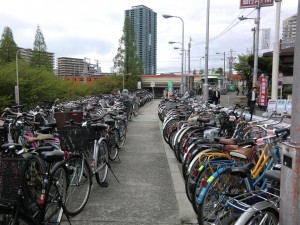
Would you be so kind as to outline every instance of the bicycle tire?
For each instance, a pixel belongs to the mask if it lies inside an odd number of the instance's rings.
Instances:
[[[13,222],[12,221],[15,215],[13,214],[15,213],[12,209],[5,206],[3,207],[0,206],[0,224],[2,225],[6,225],[13,224]],[[15,224],[20,225],[37,225],[37,224],[33,218],[24,212],[23,211],[19,211],[17,217],[17,221],[15,221]]]
[[[31,212],[34,214],[38,208],[40,197],[42,193],[42,191],[44,175],[46,171],[46,166],[44,161],[39,156],[33,155],[27,156],[29,155],[23,155],[23,157],[25,157],[27,161],[27,165],[25,171],[25,175],[24,196],[24,200],[27,210]]]
[[[108,160],[109,162],[108,150],[107,141],[106,143],[105,139],[100,139],[98,143],[97,144],[96,154],[95,169],[95,175],[97,183],[100,185],[106,180],[108,171]]]
[[[121,121],[118,121],[119,128],[120,138],[120,147],[123,147],[126,141],[126,137],[127,133],[126,128],[126,124],[123,120],[119,120]]]
[[[109,141],[109,159],[112,161],[114,161],[117,157],[119,153],[119,148],[120,136],[119,132],[117,128],[113,128],[111,131],[111,133]]]
[[[54,180],[50,182],[46,191],[45,206],[45,211],[43,217],[43,222],[48,223],[60,223],[63,213],[63,203],[64,203],[66,199],[67,187],[67,170],[64,164],[64,162],[58,162],[52,167],[51,172],[51,176]]]
[[[278,225],[279,223],[279,212],[273,208],[268,208],[258,211],[245,211],[239,218],[236,222],[235,224],[238,225],[251,225],[255,224],[266,225]]]
[[[218,171],[219,172],[218,176],[214,177],[215,173],[209,178],[208,187],[202,190],[200,195],[204,195],[203,200],[200,204],[197,198],[197,208],[198,222],[200,225],[204,225],[208,222],[216,224],[223,224],[222,221],[227,220],[230,214],[230,208],[226,207],[226,203],[229,196],[233,194],[237,195],[244,191],[239,185],[243,179],[238,176],[232,175],[230,173],[229,167]],[[221,190],[219,190],[218,186],[222,186]],[[232,192],[239,191],[239,193],[234,193]]]
[[[69,182],[68,186],[66,199],[65,204],[67,212],[70,216],[74,216],[80,213],[84,208],[88,201],[90,195],[92,183],[92,176],[91,169],[87,161],[80,155],[72,155],[65,160],[65,164],[67,168],[69,178]]]

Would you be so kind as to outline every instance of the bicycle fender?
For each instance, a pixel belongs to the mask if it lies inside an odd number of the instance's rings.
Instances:
[[[232,167],[224,167],[226,168],[221,168],[212,174],[207,181],[207,186],[203,188],[202,189],[199,195],[197,200],[197,204],[201,205],[204,201],[204,199],[210,187],[219,176],[224,172],[231,168]]]

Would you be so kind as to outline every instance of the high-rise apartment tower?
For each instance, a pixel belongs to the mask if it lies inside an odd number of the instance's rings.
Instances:
[[[296,47],[295,46],[296,33],[297,23],[297,14],[296,14],[292,16],[284,20],[283,19],[282,38],[282,48]]]
[[[157,64],[157,57],[156,59],[157,53],[157,13],[151,9],[143,5],[137,5],[128,10],[125,10],[125,17],[129,17],[135,33],[135,42],[137,49],[137,54],[143,62],[144,68],[144,74],[156,74]]]

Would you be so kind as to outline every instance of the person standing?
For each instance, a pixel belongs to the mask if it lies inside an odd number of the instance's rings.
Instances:
[[[243,82],[241,79],[238,83],[237,87],[237,91],[236,95],[239,95],[239,92],[242,91],[242,95],[244,95]]]
[[[251,115],[250,120],[251,122],[254,111],[255,106],[257,97],[257,89],[254,85],[254,87],[252,87],[252,90],[248,92],[248,96],[247,96],[249,111]]]
[[[214,92],[213,93],[213,102],[215,105],[219,104],[220,98],[220,92],[218,88],[216,87]]]

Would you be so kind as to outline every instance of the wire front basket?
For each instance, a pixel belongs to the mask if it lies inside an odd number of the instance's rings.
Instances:
[[[93,138],[94,133],[92,130],[85,127],[75,127],[70,126],[66,127],[58,127],[56,132],[60,135],[59,136],[61,147],[63,151],[74,152],[78,152],[85,151],[88,147],[89,146],[89,142],[94,139]]]
[[[25,179],[26,159],[22,158],[0,158],[0,203],[1,203],[5,204],[13,202],[17,202],[19,197],[19,192],[20,188],[24,185]]]

